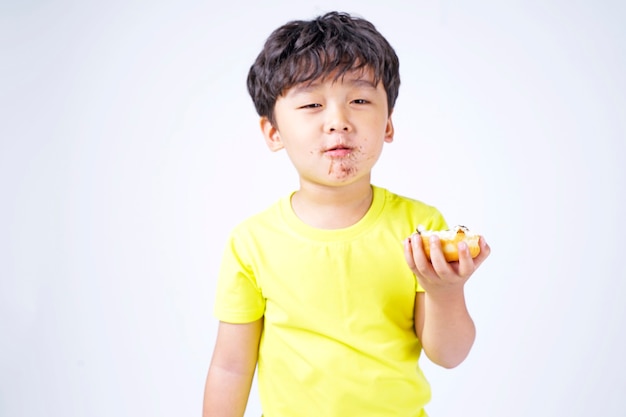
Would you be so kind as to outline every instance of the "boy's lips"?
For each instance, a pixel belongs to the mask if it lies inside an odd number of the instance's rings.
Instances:
[[[352,148],[344,145],[335,145],[325,149],[323,153],[327,156],[335,158],[342,157],[344,157],[350,154],[353,150]]]

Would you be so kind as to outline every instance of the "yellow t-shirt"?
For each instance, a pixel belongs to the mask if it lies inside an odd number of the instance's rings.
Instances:
[[[419,417],[427,415],[422,408],[431,398],[430,386],[418,366],[421,345],[414,332],[414,304],[416,291],[422,291],[404,259],[403,242],[420,224],[435,230],[447,229],[445,220],[437,209],[418,201],[399,196],[379,187],[374,187],[373,202],[365,216],[353,226],[336,230],[321,230],[310,227],[297,218],[291,208],[290,197],[285,197],[266,210],[244,221],[232,231],[221,265],[216,296],[215,315],[223,322],[243,323],[265,318],[259,351],[258,384],[264,417],[310,417],[387,416]]]

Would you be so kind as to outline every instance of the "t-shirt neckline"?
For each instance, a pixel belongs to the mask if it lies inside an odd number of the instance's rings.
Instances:
[[[385,190],[379,187],[372,185],[372,202],[369,208],[363,217],[353,225],[344,228],[336,229],[322,229],[311,226],[302,221],[295,213],[291,205],[291,198],[296,193],[294,192],[280,200],[280,209],[282,217],[292,231],[301,236],[309,239],[323,241],[341,241],[354,238],[369,229],[377,220],[385,204]]]

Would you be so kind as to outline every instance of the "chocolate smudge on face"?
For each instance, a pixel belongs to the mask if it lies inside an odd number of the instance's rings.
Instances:
[[[358,156],[361,152],[361,147],[357,148],[359,149],[355,149],[353,153],[349,154],[349,156],[345,158],[331,158],[328,175],[332,175],[334,173],[337,178],[341,179],[349,177],[355,174],[359,169],[354,165],[358,160]]]

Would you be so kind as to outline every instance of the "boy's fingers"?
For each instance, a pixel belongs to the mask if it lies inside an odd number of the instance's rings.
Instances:
[[[414,263],[417,271],[423,276],[430,273],[432,268],[428,259],[425,254],[422,242],[422,237],[416,233],[411,236],[411,245]]]
[[[459,255],[459,259],[458,274],[463,278],[467,278],[472,274],[476,267],[474,260],[471,256],[467,243],[463,242],[459,242],[457,246]]]
[[[412,245],[411,240],[412,242],[412,237],[409,237],[404,240],[403,245],[404,243],[404,251],[405,259],[408,265],[412,271],[415,271],[416,267],[413,255]]]
[[[438,276],[442,278],[447,276],[451,273],[451,268],[446,260],[441,246],[441,242],[438,236],[434,235],[429,237],[430,251],[430,255],[432,267]]]
[[[475,269],[488,257],[491,251],[490,247],[482,236],[481,236],[479,240],[480,250],[481,248],[479,255],[474,259]]]

